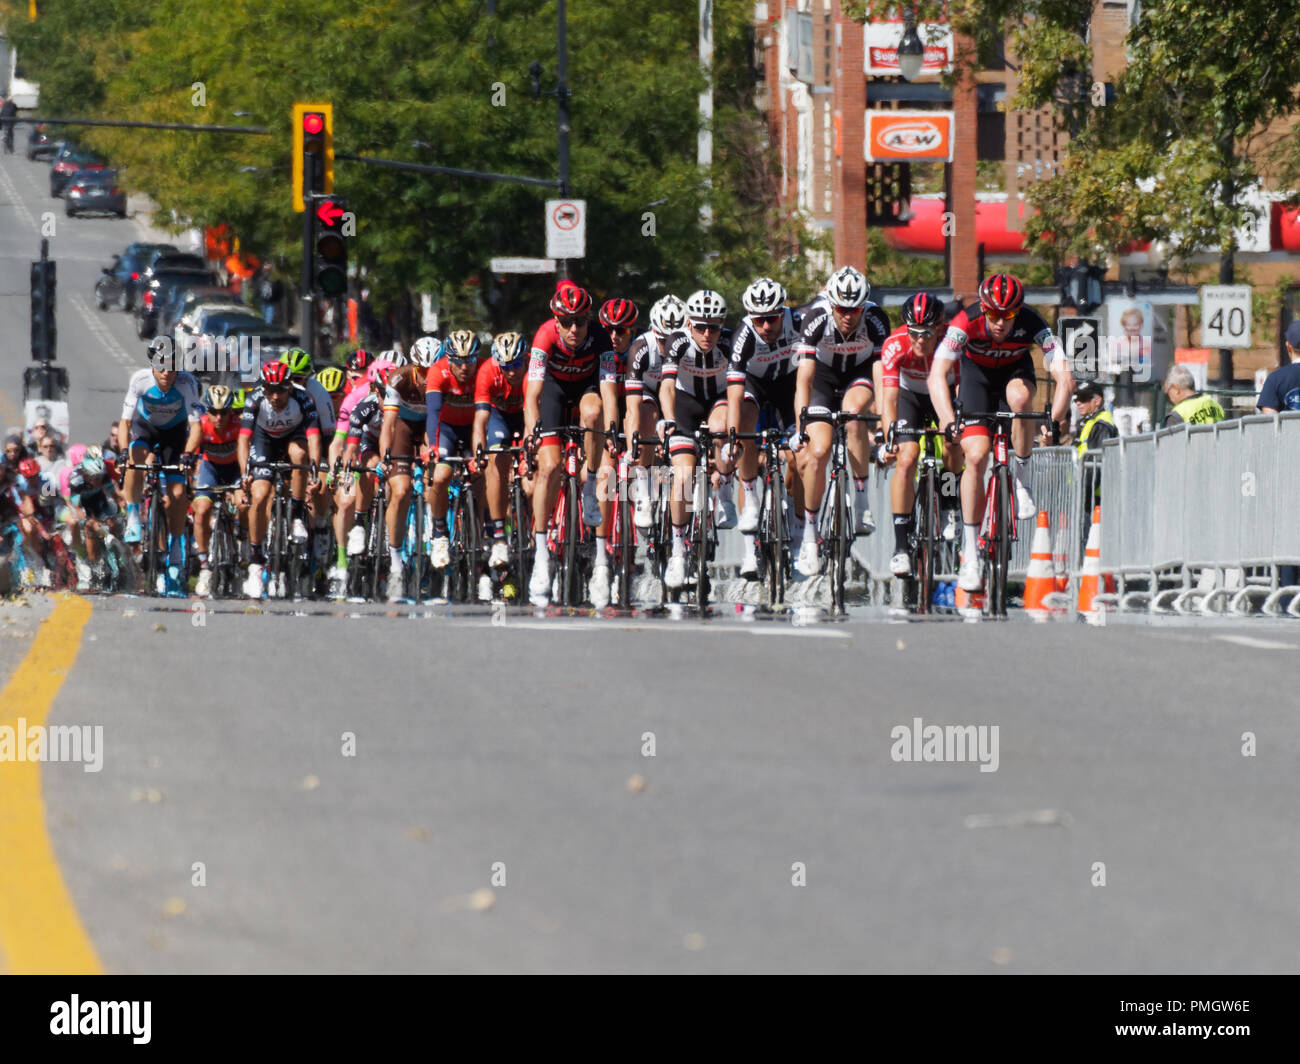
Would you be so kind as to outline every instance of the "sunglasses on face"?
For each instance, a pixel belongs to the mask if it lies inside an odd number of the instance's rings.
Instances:
[[[286,394],[290,391],[290,387],[286,385],[266,384],[262,389],[269,395],[275,395]]]
[[[559,326],[563,328],[571,328],[575,326],[586,324],[586,319],[578,317],[561,317],[556,319]]]
[[[916,340],[924,340],[932,337],[936,334],[936,330],[925,328],[909,328],[908,331],[909,338]]]
[[[837,305],[833,309],[838,313],[845,316],[851,316],[862,313],[864,308],[860,307],[846,307]]]
[[[607,328],[608,332],[614,335],[630,334],[634,329],[630,326],[608,326]]]
[[[720,333],[722,328],[721,324],[717,323],[708,323],[692,322],[691,327],[693,331],[704,334],[716,333]]]
[[[752,320],[758,325],[774,325],[782,322],[784,314],[773,314],[771,315],[754,316]]]
[[[994,322],[1002,323],[1012,321],[1018,312],[998,313],[991,310],[984,310],[985,317]]]
[[[449,355],[448,360],[451,365],[463,367],[471,365],[477,362],[476,356],[471,356],[467,358],[457,358]]]

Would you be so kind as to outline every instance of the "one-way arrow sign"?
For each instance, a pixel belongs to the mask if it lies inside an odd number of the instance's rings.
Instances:
[[[1095,318],[1063,316],[1059,319],[1062,346],[1073,375],[1079,381],[1096,379],[1099,368],[1099,357],[1100,337],[1099,320]]]
[[[345,212],[334,202],[326,200],[317,207],[317,217],[327,226],[333,228],[336,222],[342,218]]]

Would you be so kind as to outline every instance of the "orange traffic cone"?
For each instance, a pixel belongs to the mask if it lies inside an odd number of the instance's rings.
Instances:
[[[1048,517],[1046,511],[1039,509],[1035,532],[1031,547],[1031,561],[1025,578],[1024,607],[1033,620],[1047,620],[1049,611],[1047,597],[1056,591]]]
[[[1094,508],[1092,521],[1086,546],[1084,565],[1080,575],[1079,592],[1077,607],[1079,614],[1090,615],[1096,613],[1093,602],[1094,597],[1099,593],[1099,582],[1101,578],[1100,561],[1100,505]]]

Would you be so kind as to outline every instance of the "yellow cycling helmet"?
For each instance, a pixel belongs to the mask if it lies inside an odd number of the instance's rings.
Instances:
[[[336,366],[326,366],[316,374],[315,378],[328,393],[335,394],[343,388],[344,382],[344,371]]]

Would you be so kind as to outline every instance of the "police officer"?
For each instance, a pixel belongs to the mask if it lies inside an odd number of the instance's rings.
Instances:
[[[1076,437],[1078,454],[1081,458],[1089,451],[1098,449],[1106,440],[1118,437],[1119,431],[1113,417],[1104,407],[1104,393],[1100,385],[1094,382],[1084,382],[1076,388],[1073,396],[1080,419],[1079,429]]]
[[[1169,370],[1164,383],[1164,391],[1172,407],[1164,422],[1165,428],[1183,423],[1192,424],[1206,424],[1215,423],[1226,419],[1226,415],[1220,404],[1211,397],[1196,390],[1193,376],[1185,366],[1175,365]]]

